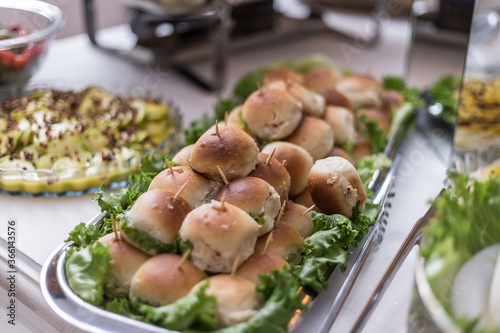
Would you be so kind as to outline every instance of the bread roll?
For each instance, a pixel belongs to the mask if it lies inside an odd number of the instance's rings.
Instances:
[[[321,92],[322,90],[335,88],[336,82],[340,75],[333,69],[328,67],[316,67],[309,71],[306,75],[304,81],[304,86],[311,90],[318,92]]]
[[[209,285],[205,292],[206,295],[215,296],[217,300],[217,305],[215,315],[222,327],[227,327],[238,323],[245,322],[253,316],[264,302],[263,295],[256,290],[257,285],[253,282],[240,276],[224,274],[220,274],[210,277],[208,280]],[[202,281],[192,290],[196,290],[208,282]]]
[[[258,231],[260,226],[249,214],[237,207],[226,202],[223,206],[218,201],[212,201],[211,203],[205,204],[193,210],[185,219],[179,233],[183,241],[189,240],[193,245],[191,257],[191,261],[202,270],[214,273],[226,273],[230,272],[237,256],[241,263],[249,257],[253,253]]]
[[[319,92],[320,93],[325,97],[326,103],[327,105],[338,106],[344,107],[350,110],[353,110],[353,106],[351,102],[347,97],[346,95],[335,89],[326,89]]]
[[[302,104],[304,113],[316,117],[322,117],[325,110],[326,102],[324,96],[311,90],[309,90],[301,85],[294,82],[288,81],[275,81],[267,86],[268,88],[273,89],[277,89],[285,91],[289,93],[298,101]]]
[[[133,304],[137,304],[137,301],[156,306],[168,305],[187,295],[194,286],[206,278],[206,274],[186,259],[181,265],[182,256],[174,254],[162,254],[152,257],[143,264],[136,273],[132,280],[129,297]]]
[[[334,214],[341,214],[349,218],[353,217],[353,209],[359,201],[359,211],[363,211],[367,197],[359,175],[354,166],[345,159],[340,157],[329,157],[324,159],[316,161],[309,174],[308,183],[308,187],[312,199],[321,212],[329,215]]]
[[[167,190],[176,193],[187,183],[180,194],[193,208],[197,207],[202,204],[210,201],[223,184],[219,182],[212,181],[195,172],[188,166],[177,166],[172,168],[172,170],[168,169],[162,171],[153,179],[149,187],[149,191],[157,189]]]
[[[189,166],[189,162],[192,150],[195,144],[191,144],[182,148],[173,158],[172,161],[176,164],[180,166]]]
[[[276,69],[272,69],[266,72],[264,76],[263,81],[264,85],[268,85],[273,82],[278,81],[286,81],[288,80],[299,83],[299,84],[303,84],[304,80],[304,78],[298,73],[289,69],[285,68],[278,68]]]
[[[142,264],[147,261],[150,257],[149,255],[133,246],[120,238],[117,240],[114,233],[110,233],[100,238],[98,242],[108,246],[113,263],[106,273],[105,285],[108,291],[115,297],[127,297],[129,293],[132,279],[134,275]]]
[[[190,162],[191,167],[197,172],[212,180],[219,181],[223,180],[219,171],[220,168],[228,180],[246,176],[253,170],[258,161],[257,156],[259,151],[255,142],[252,138],[242,130],[231,126],[219,126],[217,134],[215,128],[207,131],[199,138],[192,150]]]
[[[133,245],[146,252],[152,255],[157,254],[158,250],[151,241],[157,241],[166,245],[170,245],[174,243],[174,238],[177,234],[185,217],[191,210],[191,205],[180,196],[176,198],[173,192],[155,189],[142,193],[132,207],[126,214],[125,219],[121,225],[122,234],[125,239]],[[132,230],[138,230],[142,236],[140,236]],[[153,238],[150,241],[149,237]]]
[[[333,132],[334,136],[334,140],[335,144],[341,145],[347,142],[351,142],[354,143],[356,138],[355,119],[353,112],[343,107],[335,106],[327,106],[324,118],[325,122],[329,124]]]
[[[347,96],[353,106],[364,107],[377,106],[380,101],[382,90],[380,83],[374,78],[368,75],[362,75],[356,74],[341,78],[337,82],[336,89],[340,92]]]
[[[281,204],[279,195],[272,186],[262,179],[254,177],[243,177],[234,180],[220,190],[213,200],[221,201],[224,196],[226,202],[235,205],[249,214],[253,217],[257,217],[263,220],[263,223],[256,220],[260,225],[258,236],[265,234],[273,228],[274,224],[274,220],[279,213]]]
[[[288,225],[297,231],[302,238],[311,236],[314,232],[314,226],[312,220],[312,215],[311,211],[305,213],[308,208],[300,204],[290,201],[287,206],[281,218],[280,222]]]
[[[347,160],[351,163],[354,164],[354,163],[351,157],[346,151],[339,147],[333,147],[331,151],[328,153],[327,157],[339,156],[346,159]]]
[[[281,223],[270,232],[258,238],[257,242],[255,246],[255,251],[263,252],[266,247],[266,243],[269,236],[271,239],[268,243],[266,253],[271,252],[279,256],[289,263],[292,264],[299,264],[302,259],[303,240],[299,233],[289,225]]]
[[[291,180],[290,176],[287,170],[280,161],[273,156],[269,162],[270,163],[266,163],[270,155],[263,153],[259,153],[258,158],[259,162],[256,166],[255,170],[249,174],[250,177],[254,177],[261,178],[274,187],[280,197],[282,203],[288,195],[288,192],[290,188]]]
[[[372,154],[372,147],[369,141],[364,137],[360,134],[358,134],[356,138],[356,141],[351,152],[352,158],[353,158],[355,162],[357,162],[361,159]]]
[[[253,282],[257,285],[260,285],[261,283],[259,276],[265,274],[272,274],[274,269],[281,269],[285,267],[289,267],[289,265],[284,259],[277,255],[271,252],[264,253],[259,251],[252,254],[238,269],[236,272],[236,275],[241,276]]]
[[[282,164],[284,160],[286,160],[285,167],[289,174],[291,179],[291,182],[289,192],[290,197],[297,195],[305,189],[307,185],[307,180],[308,174],[314,162],[312,157],[305,149],[290,142],[276,141],[267,145],[262,148],[262,153],[271,154],[276,147],[276,151],[274,155]]]
[[[310,153],[314,160],[316,160],[325,157],[334,145],[334,135],[332,129],[328,123],[321,119],[308,116],[303,118],[301,123],[294,133],[285,140],[303,148]]]
[[[287,92],[279,89],[262,88],[251,94],[244,103],[242,117],[247,124],[251,132],[255,134],[259,139],[266,140],[277,140],[282,139],[288,136],[296,129],[300,122],[302,117],[302,105],[293,97]]]

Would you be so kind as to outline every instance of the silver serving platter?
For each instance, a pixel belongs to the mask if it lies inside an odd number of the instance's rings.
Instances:
[[[73,241],[61,245],[51,254],[44,264],[41,272],[40,283],[43,296],[51,308],[62,318],[72,325],[89,332],[115,332],[119,333],[162,332],[175,332],[125,317],[92,305],[84,301],[72,291],[66,278],[64,263],[67,249],[73,246]],[[374,194],[373,202],[381,205],[381,211],[375,223],[366,236],[362,244],[351,268],[344,274],[338,274],[338,278],[345,278],[340,288],[316,332],[327,333],[337,317],[361,270],[372,249],[382,240],[386,225],[386,202],[387,198],[394,195],[390,190],[396,168],[403,151],[405,139],[410,135],[415,119],[415,113],[410,113],[399,125],[394,134],[390,139],[384,153],[393,161],[391,166],[378,171],[374,176],[370,186]],[[289,332],[298,331],[304,312],[297,311],[291,320],[289,326]],[[87,223],[96,224],[100,223],[105,214],[101,212]],[[303,293],[303,303],[311,306],[314,302],[314,298]]]

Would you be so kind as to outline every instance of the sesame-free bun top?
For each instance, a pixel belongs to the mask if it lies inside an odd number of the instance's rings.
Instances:
[[[261,178],[274,187],[280,197],[282,203],[288,195],[288,192],[290,188],[291,180],[290,176],[287,170],[280,161],[273,156],[267,164],[270,154],[260,153],[258,154],[259,163],[256,166],[255,170],[250,173],[249,176],[254,177]]]
[[[213,128],[204,133],[198,140],[192,150],[190,162],[191,167],[197,172],[212,180],[219,181],[223,181],[218,168],[220,168],[228,180],[246,176],[253,170],[258,161],[257,156],[259,151],[254,139],[242,130],[231,126],[218,126],[218,130]]]
[[[372,147],[370,142],[364,137],[360,134],[358,133],[357,137],[356,135],[356,140],[351,152],[352,159],[356,162],[363,158],[372,154]]]
[[[307,180],[308,174],[314,162],[312,156],[303,148],[293,143],[282,141],[275,141],[263,147],[262,152],[270,155],[276,147],[276,150],[274,156],[276,158],[282,163],[286,160],[284,166],[288,172],[291,178],[291,182],[289,192],[290,197],[297,195],[305,189],[307,185]]]
[[[214,273],[226,273],[230,272],[235,261],[239,257],[240,264],[249,257],[253,252],[258,233],[260,226],[250,215],[241,209],[231,204],[212,201],[211,203],[205,204],[193,210],[185,219],[179,233],[183,241],[189,240],[193,245],[193,249],[191,255],[191,261],[202,270]]]
[[[274,188],[268,183],[262,179],[254,177],[243,177],[231,181],[228,185],[223,186],[213,199],[219,201],[224,197],[226,202],[235,205],[249,214],[254,217],[261,217],[264,221],[259,230],[258,236],[265,234],[272,229],[274,225],[274,221],[280,210],[280,197]]]
[[[215,316],[218,320],[221,327],[227,327],[238,323],[245,322],[253,316],[264,302],[263,295],[256,290],[257,285],[253,282],[240,276],[224,274],[219,274],[209,278],[208,281],[203,281],[194,287],[193,292],[208,282],[208,287],[205,291],[205,295],[216,296],[217,302]]]
[[[262,284],[258,276],[265,274],[272,274],[273,270],[278,269],[285,267],[289,267],[289,265],[284,259],[277,255],[271,252],[264,253],[260,251],[256,251],[240,266],[236,272],[236,275],[241,276],[253,282],[258,285]]]
[[[325,113],[324,119],[330,126],[333,132],[335,144],[341,145],[347,142],[354,142],[356,138],[355,119],[352,111],[343,107],[337,106],[327,106]]]
[[[359,211],[363,211],[367,197],[359,175],[357,171],[351,163],[342,157],[329,157],[324,159],[316,161],[309,174],[308,183],[308,187],[312,199],[321,212],[329,215],[334,214],[341,214],[351,219],[353,209],[359,201]]]
[[[327,157],[338,156],[339,156],[346,159],[347,160],[351,163],[353,164],[353,161],[351,157],[344,149],[334,146],[330,152],[329,152]]]
[[[308,208],[300,204],[290,201],[286,207],[282,216],[280,222],[288,225],[295,229],[300,235],[303,238],[311,236],[314,232],[314,226],[311,215],[312,215],[311,211],[306,213]]]
[[[336,89],[348,97],[353,106],[358,106],[362,107],[367,106],[377,106],[380,101],[382,90],[380,83],[372,76],[366,75],[355,74],[341,78],[337,81]]]
[[[180,196],[175,197],[175,193],[158,189],[147,191],[140,195],[132,207],[126,214],[126,219],[129,226],[146,233],[153,238],[165,244],[173,244],[174,239],[178,232],[185,217],[192,209],[190,204]],[[123,231],[123,237],[135,246],[139,246],[136,240],[132,238]],[[146,250],[151,254],[157,253],[152,250]]]
[[[173,158],[172,161],[176,164],[182,166],[189,166],[189,161],[192,149],[193,149],[194,145],[195,144],[191,144],[182,148]]]
[[[320,94],[308,89],[301,85],[292,81],[274,81],[266,87],[273,89],[277,89],[285,91],[289,93],[298,101],[302,104],[303,109],[304,113],[316,117],[321,117],[323,114],[325,109],[326,103],[324,96]]]
[[[168,305],[187,295],[196,284],[205,279],[206,274],[194,265],[188,259],[181,262],[182,256],[175,254],[160,254],[149,258],[137,271],[132,280],[129,297],[131,301],[135,304],[139,301],[155,306]]]
[[[302,117],[302,104],[286,91],[264,87],[254,92],[248,97],[243,106],[242,117],[248,126],[249,130],[262,140],[277,140],[282,139],[288,136],[296,129],[300,122]]]
[[[319,92],[320,93],[325,97],[326,103],[328,105],[339,106],[344,107],[352,111],[353,107],[353,106],[351,102],[347,97],[347,96],[335,89],[331,88],[329,89],[325,89]]]
[[[132,278],[141,265],[149,259],[149,255],[133,246],[121,238],[117,239],[114,233],[110,233],[100,238],[98,242],[108,246],[113,263],[106,273],[105,286],[115,297],[127,297],[130,289]]]
[[[305,116],[299,126],[292,135],[285,140],[303,148],[310,153],[314,160],[316,160],[325,157],[334,145],[334,135],[332,129],[328,123],[321,119],[309,116]]]
[[[279,256],[289,263],[292,264],[299,264],[302,258],[303,240],[299,233],[292,227],[283,223],[279,223],[272,231],[258,238],[257,242],[255,246],[255,251],[267,252],[271,252]],[[267,249],[266,246],[266,242],[268,242]],[[268,237],[272,238],[268,241]]]
[[[321,66],[322,67],[317,67],[310,70],[306,75],[304,81],[304,86],[313,91],[320,92],[325,89],[335,88],[336,82],[339,78],[339,74],[333,69],[329,67],[325,67]]]
[[[306,186],[306,188],[301,193],[293,197],[292,201],[303,206],[308,207],[314,206],[313,211],[320,213],[319,209],[315,206],[313,202],[309,191]]]
[[[264,85],[268,85],[273,82],[278,81],[287,81],[287,80],[301,84],[303,84],[304,79],[302,75],[292,70],[285,68],[275,68],[277,69],[273,69],[266,72],[263,79],[263,83]]]
[[[152,181],[149,187],[149,190],[158,189],[167,190],[176,193],[185,185],[185,186],[179,194],[182,197],[194,208],[210,200],[222,186],[222,183],[210,180],[195,172],[188,166],[177,166],[170,169],[166,169],[159,173]]]

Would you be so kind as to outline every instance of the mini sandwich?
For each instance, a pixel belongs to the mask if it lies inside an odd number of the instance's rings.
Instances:
[[[184,219],[191,210],[191,205],[181,197],[172,192],[155,189],[143,193],[137,200],[131,209],[125,215],[120,224],[121,235],[131,244],[144,251],[152,255],[165,252],[171,252],[173,248],[174,239],[178,232]]]
[[[303,238],[311,236],[314,232],[314,227],[311,215],[311,211],[308,211],[308,207],[306,207],[300,204],[290,201],[287,206],[281,218],[280,222],[288,225],[297,231],[300,235]]]
[[[229,184],[221,188],[213,200],[220,201],[224,199],[228,203],[235,205],[249,214],[261,225],[257,236],[265,234],[272,229],[274,225],[274,221],[280,210],[281,205],[279,196],[275,189],[268,183],[262,179],[254,177],[242,177],[229,182]]]
[[[263,153],[259,153],[258,158],[259,162],[256,166],[255,170],[249,174],[250,177],[254,177],[261,178],[274,187],[280,197],[282,203],[286,199],[291,183],[291,179],[289,174],[287,170],[279,160],[275,157],[268,154]]]
[[[324,119],[330,126],[333,132],[334,136],[334,141],[336,145],[341,145],[347,142],[354,143],[356,138],[355,118],[353,112],[343,107],[335,106],[327,106],[325,113]]]
[[[152,257],[141,266],[135,274],[132,280],[129,297],[133,304],[144,303],[155,306],[161,306],[170,304],[187,295],[195,285],[206,278],[206,274],[189,261],[176,254],[162,254]]]
[[[224,180],[222,175],[223,173],[228,181],[237,178],[246,176],[253,170],[258,162],[257,158],[259,150],[253,138],[242,130],[231,126],[216,126],[203,134],[198,140],[192,150],[190,162],[192,169],[208,178],[219,182]]]
[[[301,103],[303,108],[304,113],[316,117],[321,117],[324,112],[326,104],[325,97],[320,94],[308,89],[301,85],[292,81],[276,81],[266,86],[271,89],[277,89],[285,91],[292,95],[295,99]]]
[[[343,158],[339,157],[329,157],[322,160],[316,161],[309,174],[308,181],[308,187],[312,199],[321,212],[329,215],[334,214],[341,214],[349,218],[353,216],[353,209],[357,204],[359,211],[363,211],[367,198],[364,188],[359,175],[357,171],[352,164]]]
[[[260,237],[259,238],[255,246],[255,251],[263,252],[265,253],[270,252],[279,256],[289,263],[292,264],[298,264],[302,261],[303,240],[299,233],[289,225],[280,222],[277,227],[270,232]]]
[[[105,281],[105,286],[108,293],[114,297],[125,297],[129,294],[132,278],[142,264],[148,260],[150,256],[144,252],[138,249],[119,237],[117,240],[115,233],[110,233],[100,238],[98,242],[108,246],[113,263],[107,272],[107,275]]]
[[[381,98],[382,91],[382,87],[378,81],[371,76],[367,75],[354,74],[354,75],[347,76],[342,78],[337,81],[336,89],[340,92],[347,96],[353,106],[362,107],[374,107],[378,106]]]
[[[291,178],[291,182],[289,192],[290,197],[297,195],[305,189],[307,185],[307,179],[309,172],[312,167],[314,162],[312,156],[303,148],[293,143],[281,141],[275,141],[263,147],[262,152],[270,155],[274,149],[275,151],[274,156],[282,163],[285,161],[284,165]]]
[[[260,251],[256,251],[240,266],[236,272],[236,275],[241,276],[253,282],[257,285],[261,285],[260,276],[266,274],[272,274],[273,270],[285,268],[290,266],[284,259],[277,255],[271,252],[264,253]]]
[[[220,327],[227,327],[239,323],[244,322],[251,318],[264,303],[263,295],[256,290],[257,285],[253,282],[240,276],[224,274],[220,274],[208,278],[208,287],[205,292],[207,295],[214,296],[217,301],[215,316],[218,320]],[[204,285],[207,281],[203,281],[193,288],[193,292]]]
[[[149,190],[157,189],[166,190],[176,193],[182,188],[180,195],[183,198],[194,208],[202,204],[210,201],[220,188],[223,185],[219,182],[210,180],[195,172],[188,166],[176,166],[162,171],[153,179],[149,187]]]
[[[251,132],[255,134],[260,140],[277,140],[285,138],[291,134],[296,129],[300,122],[302,117],[302,104],[295,99],[291,94],[283,90],[264,87],[251,94],[244,103],[242,111],[242,117],[248,126]]]
[[[333,146],[334,144],[334,135],[332,129],[328,123],[321,119],[313,117],[305,116],[299,126],[292,135],[285,140],[303,148],[310,153],[314,160],[320,159],[326,156]]]
[[[191,242],[193,248],[191,255],[191,261],[202,270],[214,273],[226,273],[230,272],[236,260],[241,263],[245,260],[253,253],[255,244],[260,226],[248,213],[233,205],[226,202],[213,201],[197,208],[187,215],[179,232],[182,240]]]

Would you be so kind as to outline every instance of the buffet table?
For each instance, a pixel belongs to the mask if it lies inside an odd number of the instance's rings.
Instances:
[[[0,302],[3,313],[0,328],[1,332],[80,332],[58,317],[44,301],[39,288],[39,273],[42,265],[51,252],[65,240],[76,224],[87,221],[99,212],[99,206],[91,199],[95,196],[91,193],[75,197],[28,197],[0,194],[0,287]],[[437,127],[424,117],[419,117],[417,128],[408,142],[391,190],[396,195],[389,200],[386,232],[382,242],[369,258],[332,330],[336,332],[346,332],[351,326],[381,275],[414,222],[426,212],[430,201],[442,189],[450,148],[451,133]],[[210,111],[216,96],[199,89],[174,72],[154,66],[137,66],[123,58],[117,57],[92,47],[85,34],[57,41],[50,51],[47,60],[32,81],[84,86],[92,84],[119,90],[151,91],[173,101],[180,106],[186,124]],[[410,32],[406,23],[399,19],[393,18],[383,26],[382,41],[374,48],[357,47],[349,40],[336,38],[330,34],[321,34],[268,46],[233,52],[229,60],[226,93],[242,74],[270,62],[287,58],[297,58],[313,53],[323,53],[336,61],[340,67],[362,72],[368,71],[378,77],[385,75],[400,75],[404,72],[407,44]],[[365,328],[365,332],[405,332],[413,282],[413,256],[409,257]],[[463,54],[455,46],[420,44],[414,47],[409,76],[411,85],[426,86],[445,73],[461,73]],[[15,221],[16,237],[16,326],[7,323],[6,309],[9,301],[7,294],[9,288],[6,239],[9,221]],[[296,332],[314,332],[340,285],[335,273],[330,280],[330,289],[318,297]],[[102,31],[102,37],[114,42],[126,43],[133,42],[127,26],[120,26]],[[205,70],[207,63],[200,63],[199,70]],[[429,62],[429,50],[433,50],[432,63]]]

